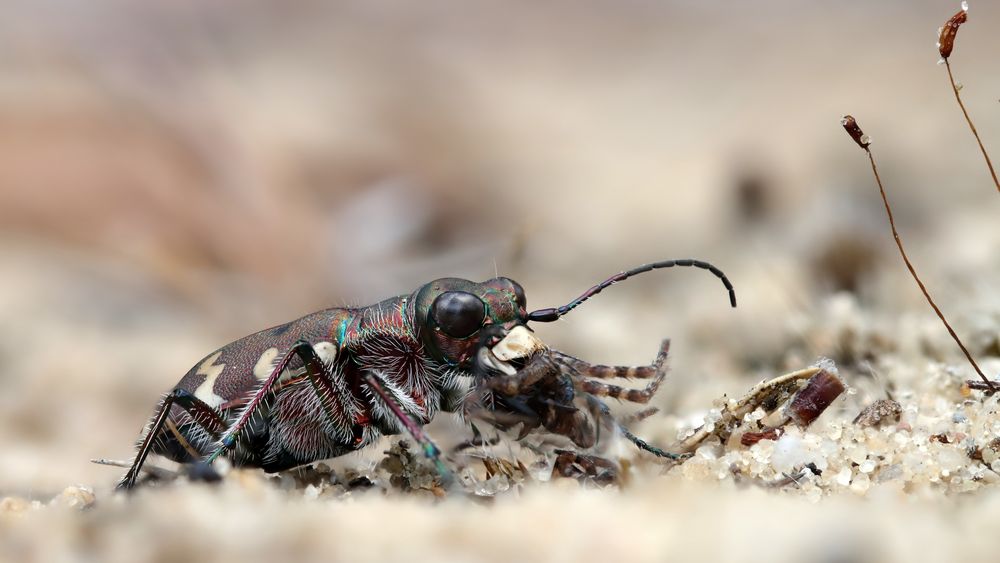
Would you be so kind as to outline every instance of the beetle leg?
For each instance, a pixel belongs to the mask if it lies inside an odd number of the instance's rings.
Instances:
[[[186,441],[169,419],[171,408],[175,403],[191,415],[193,421],[201,426],[211,434],[216,434],[224,429],[225,425],[219,413],[189,392],[183,389],[174,389],[163,400],[150,426],[139,447],[135,458],[127,473],[116,486],[117,491],[130,489],[134,486],[140,470],[148,455],[153,448],[156,438],[166,424],[183,445]]]
[[[225,430],[227,424],[221,413],[216,409],[199,399],[195,395],[184,389],[176,389],[173,393],[175,402],[191,415],[192,419],[214,437],[217,438],[219,434]]]
[[[284,356],[245,407],[237,420],[226,432],[215,451],[204,460],[204,464],[210,464],[228,449],[236,443],[239,435],[251,419],[255,412],[266,399],[277,387],[281,374],[285,371],[293,356],[298,355],[304,363],[307,375],[322,403],[327,416],[331,416],[331,405],[327,404],[334,395],[334,390],[323,362],[315,350],[308,342],[299,340]],[[442,477],[442,483],[449,487],[453,480],[450,472],[440,458],[440,450],[426,435],[420,426],[407,415],[385,391],[381,384],[373,374],[365,373],[364,380],[375,393],[379,395],[393,413],[421,446],[426,456],[432,460]]]
[[[239,436],[263,402],[279,388],[279,380],[294,356],[298,356],[303,362],[307,376],[317,394],[326,415],[332,416],[329,401],[333,395],[333,388],[329,380],[329,376],[322,360],[310,343],[304,340],[299,340],[288,350],[240,413],[239,418],[222,436],[217,447],[202,463],[210,464],[228,449],[234,446]]]
[[[441,458],[441,451],[423,430],[421,426],[408,415],[387,392],[378,377],[369,371],[365,371],[362,377],[364,381],[380,398],[420,446],[426,457],[433,462],[441,478],[443,488],[450,488],[454,483],[454,478],[450,470]]]
[[[669,339],[663,341],[657,357],[652,364],[645,366],[619,366],[593,365],[565,353],[553,350],[551,354],[556,361],[588,377],[599,379],[623,378],[628,379],[645,379],[656,378],[664,368],[669,351],[670,343]]]

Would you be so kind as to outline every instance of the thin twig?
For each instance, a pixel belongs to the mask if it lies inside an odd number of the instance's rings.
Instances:
[[[886,210],[893,236],[902,258],[908,270],[928,302],[944,325],[949,333],[983,381],[994,390],[993,384],[986,376],[951,326],[940,309],[936,304],[916,272],[906,253],[895,225],[893,214],[880,178],[874,158],[870,148],[870,142],[861,147],[866,151]]]
[[[988,395],[992,395],[997,389],[994,385],[999,382],[994,381],[986,383],[980,381],[972,380],[966,380],[965,384],[971,389],[985,391]]]
[[[954,79],[948,58],[944,58],[944,60],[951,86],[959,106],[974,136],[983,155],[997,190],[1000,192],[1000,181],[994,168],[990,158],[983,144],[975,126],[968,113],[960,96],[959,90]]]

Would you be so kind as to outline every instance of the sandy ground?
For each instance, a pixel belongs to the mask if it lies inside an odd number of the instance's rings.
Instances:
[[[932,292],[987,374],[1000,375],[1000,202],[936,60],[934,31],[958,6],[939,2],[849,2],[826,6],[774,1],[734,5],[687,2],[483,3],[474,9],[444,0],[429,3],[305,2],[290,10],[277,2],[94,2],[88,8],[49,0],[14,2],[0,26],[0,438],[0,559],[12,561],[329,560],[993,561],[1000,550],[997,398],[961,387],[973,374],[897,259],[865,158],[837,123],[851,112],[871,136],[906,245]],[[110,491],[121,470],[89,463],[92,458],[124,459],[158,396],[206,352],[247,333],[333,304],[371,302],[449,274],[484,280],[498,272],[523,283],[531,307],[558,305],[609,274],[649,260],[690,256],[711,260],[734,280],[741,307],[730,311],[718,283],[700,272],[653,274],[614,288],[538,334],[553,347],[598,363],[645,364],[663,336],[672,338],[671,375],[653,402],[662,411],[632,428],[643,438],[669,449],[758,382],[830,358],[849,389],[811,426],[747,447],[737,439],[707,443],[683,464],[668,464],[619,442],[606,454],[625,466],[623,482],[611,487],[551,476],[553,456],[533,449],[545,436],[447,456],[466,489],[441,496],[418,459],[399,464],[395,439],[313,469],[271,477],[240,470],[215,487],[176,479],[122,497]],[[998,145],[1000,6],[974,2],[952,61],[987,147]],[[868,429],[852,422],[864,407],[889,396],[900,403],[900,418]],[[468,426],[442,415],[427,430],[446,447],[468,437]],[[482,458],[523,463],[525,469],[489,476]],[[613,404],[622,417],[635,409]]]

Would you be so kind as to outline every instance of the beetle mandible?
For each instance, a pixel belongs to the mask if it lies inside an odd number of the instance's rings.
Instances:
[[[217,349],[198,362],[161,401],[138,444],[136,456],[117,488],[132,488],[149,453],[157,453],[180,463],[209,463],[224,455],[236,466],[258,467],[274,472],[360,450],[386,435],[409,432],[436,466],[443,480],[451,478],[438,449],[421,428],[440,411],[455,412],[464,406],[470,376],[481,387],[492,383],[483,371],[518,377],[528,356],[544,348],[526,323],[555,321],[612,284],[651,270],[678,266],[703,268],[718,277],[727,289],[732,307],[736,306],[735,290],[723,271],[704,261],[686,259],[649,263],[615,275],[594,286],[564,306],[527,312],[524,289],[510,278],[498,277],[479,283],[457,278],[443,278],[430,282],[408,295],[397,296],[363,308],[330,308],[257,332]],[[549,429],[572,436],[574,419],[563,419]],[[561,354],[553,357],[571,370],[577,359]],[[649,446],[629,434],[639,447]]]

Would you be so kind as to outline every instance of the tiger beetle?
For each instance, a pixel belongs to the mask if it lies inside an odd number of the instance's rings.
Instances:
[[[584,396],[584,408],[606,417],[609,410],[595,397],[604,396],[645,403],[656,389],[653,383],[643,391],[607,385],[580,377],[642,377],[662,380],[666,345],[653,366],[629,367],[592,366],[565,354],[548,350],[526,325],[530,322],[553,322],[612,284],[651,270],[679,266],[706,269],[723,282],[733,307],[737,306],[733,286],[721,270],[704,261],[685,259],[650,263],[612,276],[561,307],[527,311],[524,289],[512,279],[499,277],[480,283],[454,277],[434,280],[413,292],[361,308],[329,308],[253,334],[219,348],[198,362],[161,401],[137,446],[136,457],[116,488],[132,489],[150,452],[206,470],[222,455],[235,466],[257,467],[272,473],[363,449],[383,436],[407,431],[434,464],[445,486],[454,482],[438,448],[421,429],[439,411],[469,414],[486,412],[501,427],[505,420],[529,423],[566,436],[584,448],[594,444],[595,434],[574,404],[574,393]],[[645,450],[670,456],[624,430],[626,437]],[[545,361],[527,361],[536,356]]]

